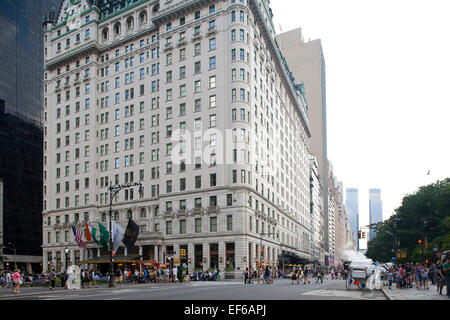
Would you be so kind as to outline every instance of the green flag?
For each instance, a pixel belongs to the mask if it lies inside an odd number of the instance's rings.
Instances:
[[[99,222],[100,238],[99,242],[103,247],[106,250],[108,250],[109,237],[109,233],[103,225]]]

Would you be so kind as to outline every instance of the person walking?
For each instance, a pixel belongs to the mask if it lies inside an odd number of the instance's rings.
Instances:
[[[95,273],[93,269],[91,269],[90,274],[90,280],[89,287],[90,287],[92,282],[94,283],[94,287],[97,288],[96,280],[95,276],[96,277]]]
[[[429,289],[428,285],[429,275],[429,270],[426,265],[425,265],[423,269],[423,288],[425,291],[425,287],[427,291]]]
[[[22,281],[21,279],[20,270],[18,269],[16,269],[13,275],[14,293],[16,294],[20,293],[20,286]]]
[[[445,277],[445,281],[447,286],[447,297],[450,298],[450,262],[448,258],[449,257],[447,257],[442,267],[442,273]]]
[[[387,289],[391,290],[392,288],[392,284],[394,276],[394,274],[392,268],[391,268],[388,273],[387,275],[387,279],[389,284],[389,288]]]
[[[55,289],[56,277],[55,271],[56,270],[52,269],[49,275],[50,285],[50,290],[53,291]]]
[[[248,284],[248,279],[249,275],[248,271],[249,273],[248,266],[244,272],[244,284]]]
[[[433,262],[429,269],[429,277],[432,285],[436,284],[435,283],[436,266],[435,262],[434,264]]]
[[[11,289],[14,294],[15,289],[14,291],[12,276],[9,270],[6,271],[5,280],[5,295],[7,292],[9,287]]]
[[[416,287],[416,289],[419,289],[421,284],[420,277],[420,268],[417,262],[416,265],[414,268],[414,272]]]
[[[117,284],[119,281],[121,286],[122,284],[122,273],[119,267],[116,271],[115,276],[114,285],[118,285]]]
[[[437,288],[437,293],[438,291],[439,295],[442,295],[442,292],[445,280],[445,277],[442,272],[442,264],[440,260],[436,263],[436,269],[435,280]]]

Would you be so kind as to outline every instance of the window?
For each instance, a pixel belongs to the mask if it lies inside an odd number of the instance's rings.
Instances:
[[[215,38],[211,38],[210,40],[209,38],[209,50],[211,51],[216,49],[216,40]]]
[[[209,69],[215,69],[216,67],[216,57],[210,57],[209,60]]]
[[[196,43],[194,49],[194,56],[200,55],[201,53],[201,45],[200,43]]]
[[[202,81],[199,80],[195,81],[194,88],[194,93],[197,93],[201,91],[201,82]]]
[[[227,194],[227,206],[232,206],[233,199],[232,198],[232,194]]]
[[[209,108],[215,108],[216,106],[216,96],[214,95],[212,96],[210,96],[209,103],[210,101],[209,105]]]
[[[217,217],[210,217],[210,232],[217,232]]]
[[[182,234],[186,234],[186,220],[180,220],[179,223],[179,233]]]
[[[196,218],[195,221],[195,233],[201,233],[202,231],[202,219],[200,218]]]
[[[172,233],[172,221],[166,221],[166,235],[171,235]]]
[[[216,126],[216,115],[210,115],[209,120],[209,127],[213,127]]]
[[[195,176],[195,188],[197,189],[201,188],[201,176]]]
[[[194,73],[197,74],[201,72],[201,63],[202,62],[199,61],[195,62],[194,69]]]
[[[216,186],[216,174],[210,174],[210,186],[212,187]]]
[[[232,231],[233,224],[232,223],[232,215],[227,215],[227,231]]]

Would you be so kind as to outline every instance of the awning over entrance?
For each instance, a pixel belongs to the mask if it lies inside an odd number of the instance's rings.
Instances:
[[[135,263],[138,261],[139,257],[138,255],[129,255],[127,256],[113,256],[113,263]],[[80,264],[97,264],[110,263],[110,257],[108,256],[103,256],[99,257],[95,257],[87,260],[81,261],[80,260]]]

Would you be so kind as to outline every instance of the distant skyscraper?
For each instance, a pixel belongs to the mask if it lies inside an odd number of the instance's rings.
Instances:
[[[379,189],[369,189],[369,206],[370,220],[370,224],[378,223],[383,221],[382,212],[381,190]],[[371,230],[369,234],[369,241],[373,239],[376,235],[376,233],[375,232]]]
[[[347,188],[346,191],[346,198],[345,205],[347,209],[349,218],[349,223],[352,229],[353,238],[358,240],[359,221],[358,198],[358,189],[356,188]],[[359,249],[359,240],[358,242],[358,251]]]

